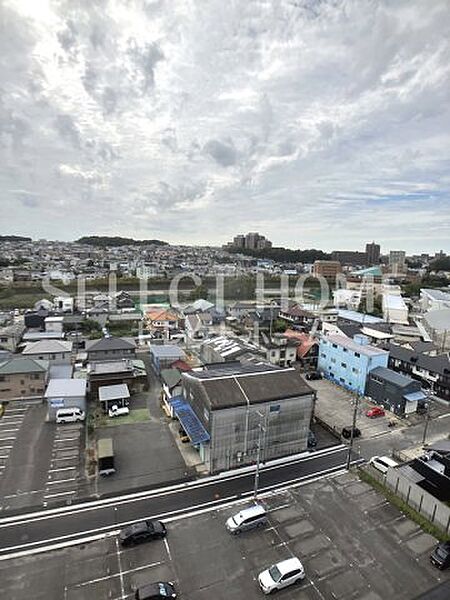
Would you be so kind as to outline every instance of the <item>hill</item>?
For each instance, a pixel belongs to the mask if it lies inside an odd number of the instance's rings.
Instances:
[[[156,245],[163,246],[170,245],[166,242],[157,240],[135,240],[131,238],[120,237],[118,236],[114,237],[106,236],[84,236],[75,241],[78,243],[101,247],[114,246],[116,247],[130,245],[138,246],[147,245]]]

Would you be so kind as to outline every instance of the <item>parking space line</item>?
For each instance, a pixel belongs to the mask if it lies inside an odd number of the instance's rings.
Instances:
[[[118,561],[119,573],[121,592],[121,598],[123,599],[125,598],[124,579],[122,568],[122,564],[120,550],[119,542],[117,537],[115,538],[117,557]]]
[[[74,470],[76,469],[76,466],[69,466],[67,467],[53,468],[48,471],[50,473],[63,471]]]
[[[46,494],[45,493],[44,498],[55,498],[58,496],[67,496],[70,494],[75,494],[78,492],[75,490],[70,490],[66,492],[59,492],[52,494]]]
[[[13,437],[0,437],[0,442],[5,441],[15,441],[16,437],[15,436]]]
[[[61,480],[49,481],[48,480],[47,485],[52,485],[76,481],[76,480],[75,476],[74,478],[65,479]]]
[[[172,558],[168,542],[166,537],[164,537],[164,544],[170,561],[172,562]]]
[[[19,431],[20,428],[18,427],[10,429],[5,429],[0,427],[0,434],[5,433],[10,433]]]
[[[111,579],[121,575],[118,573],[115,573],[108,575],[77,584],[72,587],[79,588],[83,587]],[[162,560],[157,562],[139,566],[135,568],[122,571],[122,575],[126,575],[149,568],[152,568],[163,564]]]

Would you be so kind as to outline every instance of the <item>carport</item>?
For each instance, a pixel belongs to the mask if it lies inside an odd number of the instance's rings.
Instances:
[[[185,400],[183,396],[177,396],[170,399],[170,404],[181,425],[194,446],[199,446],[210,441],[210,436],[197,416],[190,405]]]
[[[106,414],[112,406],[123,407],[129,405],[130,394],[127,384],[115,384],[117,385],[105,386],[99,386],[98,391],[99,399],[102,410]]]

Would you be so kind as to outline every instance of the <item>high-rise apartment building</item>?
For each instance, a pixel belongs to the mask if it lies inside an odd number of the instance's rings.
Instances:
[[[374,266],[379,264],[380,260],[380,245],[373,242],[371,243],[366,243],[367,266]]]
[[[389,268],[391,273],[396,274],[400,273],[404,273],[406,269],[406,262],[405,264],[406,255],[405,251],[397,250],[391,250],[389,256]]]

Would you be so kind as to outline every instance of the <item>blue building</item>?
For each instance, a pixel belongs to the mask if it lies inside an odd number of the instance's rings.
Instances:
[[[359,334],[351,338],[344,336],[332,334],[321,338],[319,349],[318,370],[323,373],[324,377],[333,381],[339,385],[362,395],[365,390],[367,374],[376,367],[387,367],[389,353],[369,344],[369,340],[366,336]]]

